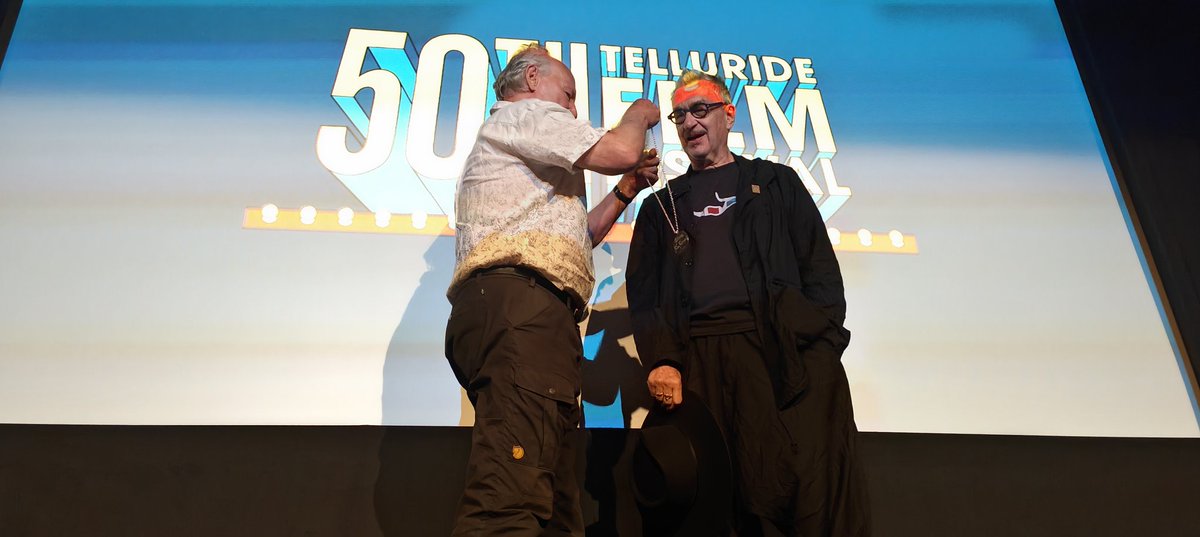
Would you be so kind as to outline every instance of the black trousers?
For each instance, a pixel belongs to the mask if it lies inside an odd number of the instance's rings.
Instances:
[[[756,537],[773,533],[763,529],[767,523],[787,537],[860,537],[870,535],[870,513],[864,475],[856,452],[856,431],[847,377],[839,360],[806,360],[811,385],[796,405],[780,412],[776,407],[769,375],[762,358],[763,347],[755,331],[720,335],[696,336],[691,339],[687,388],[703,399],[722,428],[730,452],[734,478],[733,519],[736,537]]]
[[[499,536],[584,535],[575,468],[575,434],[582,416],[578,402],[582,348],[578,327],[569,308],[558,298],[525,275],[486,272],[464,281],[451,299],[452,309],[446,332],[446,355],[455,374],[475,407],[476,418],[464,492],[458,509],[453,536]]]

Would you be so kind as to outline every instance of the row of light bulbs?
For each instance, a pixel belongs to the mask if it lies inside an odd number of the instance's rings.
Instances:
[[[887,235],[892,246],[896,248],[903,248],[905,245],[905,238],[903,234],[897,230],[891,230]],[[874,239],[873,233],[866,229],[860,229],[855,233],[861,245],[869,247],[872,246]],[[835,246],[841,244],[843,232],[835,228],[827,228],[830,241]]]
[[[261,217],[264,224],[274,224],[278,219],[280,210],[275,204],[267,204],[261,207]],[[312,206],[304,206],[299,211],[300,222],[305,225],[311,225],[315,222],[318,210]],[[347,227],[352,225],[356,212],[348,207],[344,207],[338,210],[337,215],[339,225]],[[859,229],[855,234],[860,244],[867,247],[873,246],[874,236],[868,229]],[[897,230],[892,230],[886,234],[892,246],[896,248],[903,248],[905,244],[905,236]],[[390,212],[380,211],[374,213],[376,227],[385,228],[390,225],[392,216]],[[417,229],[424,229],[427,223],[428,214],[422,212],[411,213],[412,226]],[[830,241],[835,246],[841,244],[843,232],[835,228],[827,228]],[[448,215],[447,224],[451,229],[455,229],[455,220],[452,215]]]
[[[267,204],[261,207],[262,222],[266,224],[274,224],[278,219],[280,210],[275,204]],[[338,224],[347,228],[352,225],[356,214],[354,210],[348,207],[343,207],[337,211]],[[302,207],[299,211],[300,222],[305,225],[311,225],[315,223],[318,210],[311,205]],[[376,227],[385,228],[391,224],[392,213],[385,211],[379,211],[374,213]],[[423,212],[416,212],[411,214],[412,226],[417,229],[424,229],[427,223],[428,215]],[[448,225],[451,229],[455,228],[454,218],[448,218]]]

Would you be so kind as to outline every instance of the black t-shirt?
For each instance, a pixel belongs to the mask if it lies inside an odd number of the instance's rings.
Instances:
[[[694,264],[692,293],[691,330],[692,335],[710,335],[742,332],[755,329],[748,293],[733,240],[733,229],[738,171],[736,164],[731,163],[717,168],[692,173],[685,207],[679,208],[681,218],[685,223],[692,240]]]

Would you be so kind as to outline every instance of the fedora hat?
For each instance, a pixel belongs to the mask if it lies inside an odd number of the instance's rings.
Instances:
[[[630,465],[633,494],[642,517],[643,535],[659,537],[681,536],[700,537],[719,534],[728,526],[732,502],[732,477],[729,452],[719,426],[709,409],[694,392],[685,391],[682,403],[670,411],[658,406],[651,409],[634,441]]]

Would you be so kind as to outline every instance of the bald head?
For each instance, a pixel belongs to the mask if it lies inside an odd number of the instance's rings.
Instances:
[[[531,44],[522,48],[511,58],[509,63],[497,78],[494,87],[498,99],[513,102],[531,98],[555,103],[570,111],[574,117],[578,115],[575,106],[576,89],[573,75],[562,62],[550,56],[546,49],[536,44]]]

